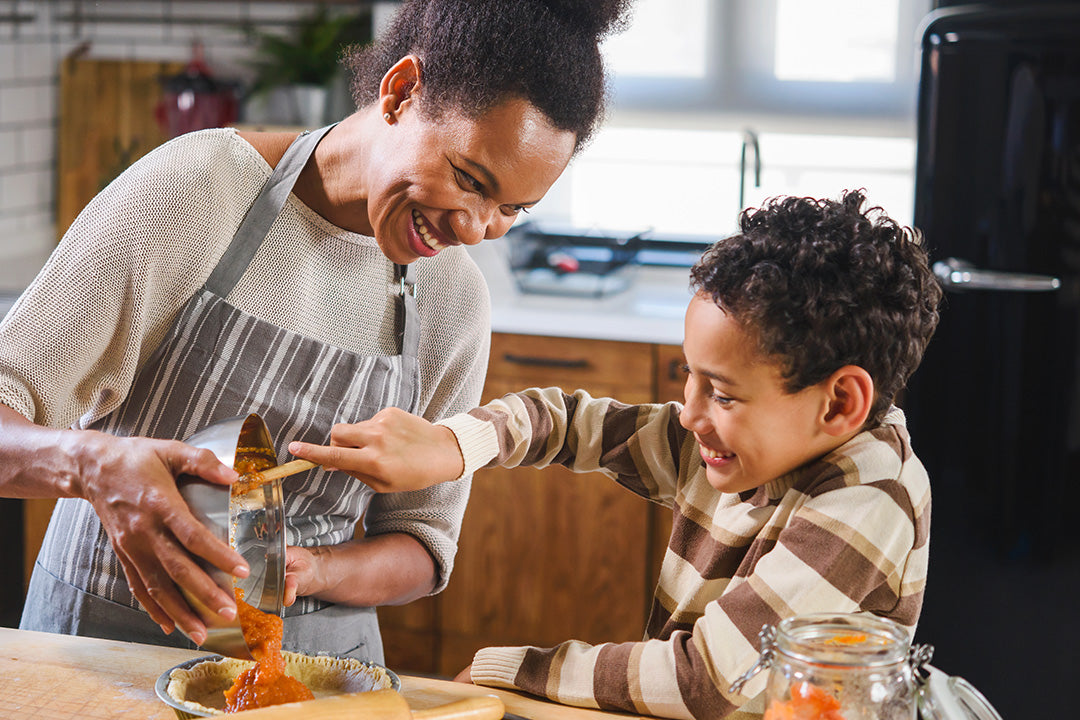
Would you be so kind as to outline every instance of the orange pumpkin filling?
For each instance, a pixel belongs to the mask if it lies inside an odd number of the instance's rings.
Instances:
[[[236,498],[266,483],[261,471],[275,466],[276,462],[275,458],[268,456],[257,448],[248,448],[240,447],[237,452],[234,462],[234,469],[241,475],[232,486],[231,495]]]
[[[229,713],[286,703],[313,699],[314,695],[302,682],[285,674],[285,663],[282,653],[283,620],[278,616],[263,612],[242,600],[242,590],[235,591],[241,628],[256,664],[239,675],[232,686],[225,693],[226,703],[225,712]]]
[[[791,687],[791,699],[787,701],[773,701],[765,712],[762,720],[845,720],[840,712],[840,703],[834,696],[824,690],[806,682],[800,682]]]

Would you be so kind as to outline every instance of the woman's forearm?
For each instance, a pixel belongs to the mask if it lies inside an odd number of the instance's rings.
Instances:
[[[38,426],[10,407],[0,404],[0,497],[23,498],[82,497],[77,468],[80,461],[71,442],[74,438],[64,436],[76,431],[63,431]]]
[[[350,606],[400,605],[427,595],[435,588],[437,565],[428,551],[414,536],[402,533],[389,533],[355,540],[332,546],[289,549],[289,572],[296,572],[298,595],[311,595],[323,600]]]

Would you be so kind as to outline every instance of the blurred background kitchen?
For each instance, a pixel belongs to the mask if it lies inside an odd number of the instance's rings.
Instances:
[[[633,26],[605,46],[614,77],[608,123],[547,196],[507,237],[472,249],[492,289],[494,334],[486,396],[535,384],[583,387],[630,401],[681,399],[680,350],[688,266],[708,243],[733,231],[739,209],[778,194],[831,196],[859,186],[896,220],[925,229],[935,261],[954,259],[1000,273],[1034,275],[1035,289],[964,285],[964,267],[943,266],[942,279],[951,288],[941,331],[908,393],[913,439],[935,483],[933,566],[918,640],[937,645],[936,666],[972,680],[1008,718],[1051,714],[1080,663],[1076,603],[1080,582],[1075,534],[1066,531],[1080,478],[1080,429],[1076,197],[1080,123],[1079,3],[993,2],[972,6],[929,0],[637,0]],[[352,108],[344,82],[312,48],[370,39],[395,10],[393,2],[0,0],[0,314],[31,280],[63,231],[89,198],[134,160],[172,135],[201,126],[315,127],[340,118]],[[476,476],[474,492],[486,499],[469,507],[454,578],[443,595],[381,613],[390,668],[401,671],[454,674],[480,645],[639,639],[671,519],[600,478],[489,470]],[[27,577],[51,503],[1,500],[5,553],[1,623],[16,624]]]

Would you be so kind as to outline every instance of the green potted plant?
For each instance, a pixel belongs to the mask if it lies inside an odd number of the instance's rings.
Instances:
[[[248,27],[248,31],[255,40],[255,56],[250,65],[255,74],[250,93],[251,97],[278,95],[279,106],[284,103],[286,116],[278,119],[283,122],[313,127],[325,124],[329,93],[341,70],[340,60],[343,50],[350,45],[370,42],[372,35],[371,12],[369,7],[347,12],[332,12],[325,6],[319,6],[313,13],[299,19],[286,35]]]

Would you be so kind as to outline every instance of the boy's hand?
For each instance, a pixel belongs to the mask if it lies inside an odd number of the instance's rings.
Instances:
[[[435,425],[420,417],[396,408],[386,408],[366,422],[337,424],[332,428],[330,446],[324,446],[300,442],[290,442],[288,450],[294,455],[317,463],[328,469],[342,470],[380,492],[396,492],[420,489],[458,478],[464,470],[464,462],[455,435],[448,428]]]

